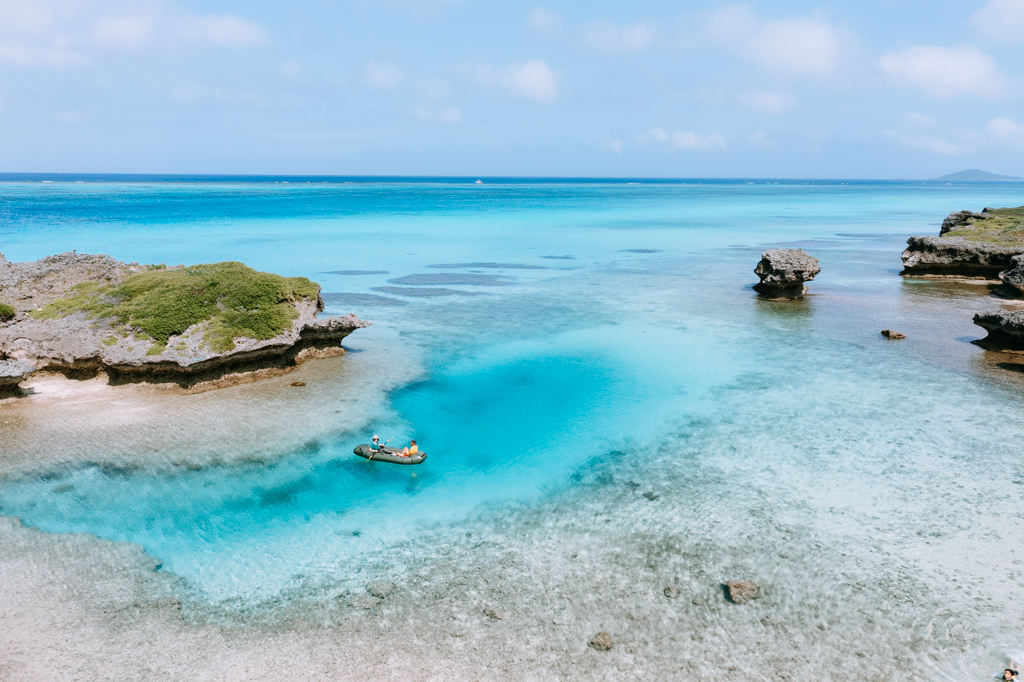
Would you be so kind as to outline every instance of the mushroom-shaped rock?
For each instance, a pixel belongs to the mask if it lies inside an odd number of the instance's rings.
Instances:
[[[975,342],[979,345],[989,350],[1008,351],[1024,351],[1024,310],[1007,311],[1002,310],[975,314],[973,322],[988,331],[988,336]]]
[[[801,249],[770,249],[763,252],[761,260],[753,271],[760,277],[760,282],[753,287],[762,297],[773,299],[792,299],[801,298],[806,292],[805,282],[812,280],[821,270],[818,260]]]

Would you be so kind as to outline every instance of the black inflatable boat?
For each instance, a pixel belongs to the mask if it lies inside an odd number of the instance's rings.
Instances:
[[[383,447],[378,451],[374,452],[369,444],[360,444],[354,448],[354,454],[369,460],[385,462],[406,465],[413,465],[422,463],[427,457],[426,453],[422,452],[406,457],[399,454],[391,448]]]

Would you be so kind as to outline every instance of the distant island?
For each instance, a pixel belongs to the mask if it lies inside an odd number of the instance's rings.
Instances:
[[[992,173],[978,169],[967,169],[941,176],[933,179],[932,181],[940,182],[987,182],[1010,181],[1017,181],[1024,180],[1024,178],[997,174]]]

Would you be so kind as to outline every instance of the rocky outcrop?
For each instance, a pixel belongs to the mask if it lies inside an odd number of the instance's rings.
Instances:
[[[987,337],[974,342],[978,345],[989,350],[1003,351],[1024,352],[1024,310],[1007,311],[1002,310],[975,314],[973,322],[985,329],[988,333]]]
[[[771,249],[763,252],[761,260],[753,271],[760,277],[760,282],[753,287],[762,297],[773,299],[792,299],[801,298],[807,291],[805,282],[813,280],[820,271],[819,261],[801,249]]]
[[[954,230],[965,229],[970,229],[976,221],[984,220],[989,218],[992,209],[986,208],[981,212],[974,212],[965,210],[952,213],[945,218],[940,228],[940,235],[943,235]]]
[[[317,313],[323,309],[322,299],[316,294],[291,302],[295,312],[290,327],[269,339],[235,338],[232,350],[217,352],[208,343],[210,320],[194,324],[162,344],[110,319],[97,319],[84,310],[58,316],[43,316],[30,314],[48,304],[74,295],[82,283],[113,285],[136,273],[153,270],[149,267],[122,263],[107,256],[82,255],[71,252],[28,263],[10,263],[0,255],[0,300],[8,301],[17,309],[14,320],[0,326],[0,368],[0,385],[7,385],[7,393],[17,392],[16,384],[35,371],[59,372],[71,378],[90,378],[104,372],[111,384],[135,382],[174,383],[183,386],[222,379],[227,375],[288,368],[311,358],[343,354],[341,341],[353,331],[369,324],[352,315],[317,320]]]
[[[1009,267],[1005,270],[999,273],[998,276],[1002,283],[1004,292],[1015,297],[1024,297],[1024,254],[1012,256]]]
[[[31,363],[22,361],[10,360],[0,360],[0,398],[20,394],[21,390],[19,386],[20,382],[22,381],[35,370],[35,366]]]
[[[908,239],[907,246],[902,255],[904,269],[900,274],[904,276],[947,277],[996,279],[1000,272],[1010,267],[1014,256],[1024,253],[1024,247],[1010,246],[999,246],[987,243],[971,241],[962,237],[953,237],[915,236]]]
[[[609,633],[605,632],[598,632],[588,643],[589,647],[597,651],[607,651],[613,648],[613,642]]]
[[[892,340],[898,340],[905,339],[906,335],[900,332],[890,329],[881,330],[880,334],[885,337]]]

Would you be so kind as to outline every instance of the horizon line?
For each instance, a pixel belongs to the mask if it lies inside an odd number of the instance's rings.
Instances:
[[[947,180],[942,176],[933,178],[867,177],[730,176],[642,176],[568,175],[476,175],[454,174],[427,175],[423,174],[390,174],[272,173],[142,172],[107,171],[100,172],[85,171],[0,171],[0,179],[16,179],[20,177],[110,177],[133,178],[192,178],[215,179],[249,178],[256,179],[300,178],[392,180],[399,179],[434,180],[465,180],[472,182],[476,180],[595,181],[646,181],[669,182],[718,181],[792,181],[859,182],[894,181],[905,182],[944,182],[970,184],[985,183],[1024,182],[1024,177],[1006,176],[989,180]]]

